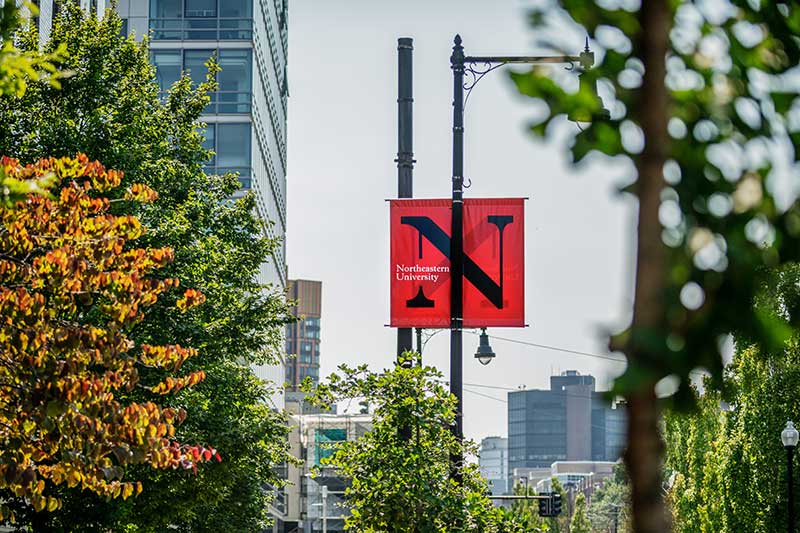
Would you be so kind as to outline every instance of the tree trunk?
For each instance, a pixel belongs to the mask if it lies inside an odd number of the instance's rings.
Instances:
[[[639,203],[637,243],[636,283],[632,326],[634,330],[663,330],[665,310],[662,303],[666,284],[666,254],[661,239],[661,227],[658,216],[661,192],[664,185],[663,168],[668,151],[669,138],[667,131],[669,112],[669,101],[665,80],[666,70],[665,66],[671,20],[671,16],[666,0],[647,0],[642,3],[639,18],[641,30],[634,44],[644,64],[645,71],[636,109],[638,122],[644,134],[645,147],[637,162],[638,179],[637,192]],[[632,486],[632,520],[634,533],[662,533],[670,531],[662,492],[661,475],[664,449],[658,427],[659,411],[654,389],[655,379],[645,379],[639,385],[639,389],[628,394],[628,447],[625,454],[625,460]],[[645,356],[635,344],[626,352],[633,365]]]
[[[662,481],[663,444],[659,433],[658,424],[659,415],[654,390],[649,390],[627,396],[628,406],[628,447],[625,454],[625,461],[629,474],[632,488],[631,493],[633,532],[638,533],[663,533],[670,530],[663,498]]]

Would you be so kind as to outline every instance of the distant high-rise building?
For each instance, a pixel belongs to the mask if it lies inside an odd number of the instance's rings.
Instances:
[[[488,481],[490,491],[494,495],[502,495],[508,493],[508,480],[509,476],[508,467],[508,439],[503,437],[492,436],[482,439],[479,454],[479,465],[481,476]]]
[[[590,375],[581,375],[576,371],[567,371],[558,376],[552,376],[550,380],[550,390],[526,390],[509,392],[508,399],[509,470],[513,472],[514,468],[537,468],[550,467],[555,461],[617,461],[625,444],[626,421],[625,409],[616,408],[605,399],[604,393],[595,391],[595,378]]]
[[[320,352],[320,329],[322,284],[318,281],[302,280],[289,280],[288,298],[297,301],[297,305],[293,310],[293,314],[299,318],[297,322],[287,325],[286,334],[286,375],[285,380],[288,391],[297,391],[300,384],[306,377],[310,377],[315,384],[319,382]]]

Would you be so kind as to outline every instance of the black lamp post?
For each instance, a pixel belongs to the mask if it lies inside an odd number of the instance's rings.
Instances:
[[[452,158],[452,232],[450,244],[451,270],[451,312],[450,321],[451,341],[450,364],[450,391],[457,399],[457,410],[453,433],[459,441],[463,440],[463,374],[462,370],[463,288],[464,255],[463,248],[464,118],[465,90],[468,95],[480,79],[488,73],[506,64],[580,63],[581,67],[580,80],[581,86],[596,93],[596,85],[584,74],[594,63],[594,54],[588,49],[588,38],[583,52],[578,56],[465,56],[460,35],[456,35],[450,60],[453,73],[453,135]],[[451,456],[451,475],[458,484],[462,481],[460,468],[463,458],[460,454]],[[571,120],[587,122],[594,118],[608,118],[608,112],[604,110],[598,96],[600,111],[596,117],[584,116],[570,116]],[[471,80],[465,84],[465,73],[470,73]],[[488,347],[488,336],[485,343]]]
[[[787,421],[786,427],[781,434],[781,440],[787,452],[787,486],[788,514],[787,520],[788,522],[787,529],[788,533],[794,533],[795,518],[794,515],[793,472],[793,461],[794,451],[798,443],[798,439],[800,436],[794,426],[792,421]]]

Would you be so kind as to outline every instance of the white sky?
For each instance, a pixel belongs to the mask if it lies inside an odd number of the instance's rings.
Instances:
[[[291,0],[289,18],[289,67],[288,260],[290,277],[323,281],[321,375],[326,376],[340,363],[369,363],[375,370],[390,366],[395,357],[396,331],[383,326],[389,321],[389,281],[388,198],[396,197],[397,105],[397,37],[414,38],[414,106],[415,198],[450,197],[451,156],[452,76],[448,62],[454,33],[462,34],[467,55],[525,55],[549,52],[535,47],[521,0]],[[487,75],[472,94],[466,113],[465,176],[472,181],[467,197],[529,196],[526,211],[526,329],[490,329],[490,335],[606,355],[606,332],[625,325],[632,291],[633,202],[616,194],[616,186],[632,173],[627,167],[599,157],[577,172],[569,167],[565,143],[535,141],[524,127],[534,112],[532,101],[517,94],[503,70]],[[562,353],[498,340],[491,341],[498,358],[485,368],[472,358],[479,338],[464,334],[464,430],[471,439],[507,434],[506,391],[474,386],[548,388],[550,374],[573,369],[596,376],[602,389],[624,366],[608,360]],[[449,374],[449,335],[443,333],[432,338],[425,348],[424,360]],[[582,37],[576,37],[575,53],[582,47]]]

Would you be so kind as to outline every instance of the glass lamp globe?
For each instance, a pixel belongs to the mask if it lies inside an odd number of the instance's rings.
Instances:
[[[786,428],[782,431],[781,435],[781,439],[784,447],[789,448],[793,448],[797,446],[798,440],[800,437],[800,435],[797,430],[794,426],[792,421],[787,421]]]

